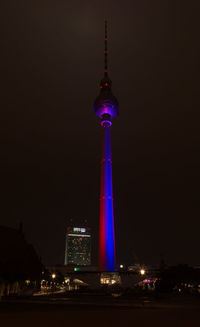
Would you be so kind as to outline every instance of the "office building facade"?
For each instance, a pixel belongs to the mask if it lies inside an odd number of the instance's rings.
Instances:
[[[91,229],[87,227],[71,227],[71,226],[67,228],[66,238],[65,257],[65,265],[78,266],[86,266],[91,265]]]

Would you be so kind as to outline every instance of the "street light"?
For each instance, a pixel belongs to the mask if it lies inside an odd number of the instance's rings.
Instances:
[[[140,272],[141,275],[145,275],[145,270],[143,269],[141,269]]]
[[[52,279],[55,279],[56,278],[56,274],[54,272],[52,275]]]

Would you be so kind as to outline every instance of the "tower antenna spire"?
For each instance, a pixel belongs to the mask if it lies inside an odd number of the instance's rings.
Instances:
[[[105,30],[104,45],[104,77],[107,77],[108,75],[108,52],[107,45],[108,41],[107,30],[107,19],[105,19]]]

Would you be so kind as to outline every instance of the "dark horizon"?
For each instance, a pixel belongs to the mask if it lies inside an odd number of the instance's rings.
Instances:
[[[151,1],[143,0],[138,3],[117,1],[103,2],[91,1],[62,2],[46,1],[42,3],[10,0],[1,2],[0,6],[2,29],[0,62],[1,72],[1,168],[1,225],[17,228],[19,222],[23,221],[26,240],[33,244],[45,264],[63,263],[64,257],[66,219],[86,218],[94,233],[94,255],[96,259],[98,240],[101,131],[98,120],[93,111],[93,103],[99,92],[99,83],[103,75],[104,17],[108,18],[110,76],[113,82],[112,89],[120,104],[120,115],[118,119],[113,119],[112,134],[113,184],[114,190],[117,255],[119,263],[130,263],[137,257],[140,262],[159,263],[161,252],[167,263],[174,264],[178,263],[199,264],[199,216],[200,212],[199,195],[200,173],[199,147],[200,141],[199,118],[199,76],[198,71],[200,51],[199,44],[199,13],[200,5],[198,1]]]

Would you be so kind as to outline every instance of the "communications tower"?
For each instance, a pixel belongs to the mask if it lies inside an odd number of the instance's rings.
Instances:
[[[112,175],[111,141],[111,131],[112,119],[116,116],[118,116],[119,110],[119,105],[117,100],[112,93],[111,88],[112,82],[108,75],[108,52],[107,45],[108,41],[107,32],[107,20],[105,20],[105,34],[104,43],[105,47],[104,52],[104,76],[100,83],[100,93],[94,103],[94,110],[96,114],[101,120],[102,132],[103,132],[102,145],[101,170],[100,206],[100,224],[99,265],[101,271],[115,271],[115,238],[114,221],[113,198]]]

